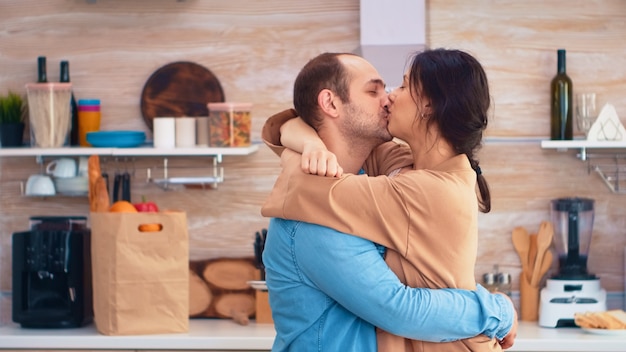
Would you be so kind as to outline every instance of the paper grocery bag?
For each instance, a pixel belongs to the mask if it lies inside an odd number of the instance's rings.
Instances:
[[[90,214],[93,290],[94,320],[98,332],[107,335],[134,335],[188,332],[189,324],[189,263],[188,236],[186,214],[181,212],[155,213],[94,213]],[[161,228],[160,231],[142,232],[146,224],[151,224],[146,228]]]

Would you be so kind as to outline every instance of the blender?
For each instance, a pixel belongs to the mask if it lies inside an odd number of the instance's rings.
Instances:
[[[559,272],[546,281],[546,287],[541,290],[540,299],[539,325],[545,327],[575,327],[574,314],[579,312],[606,311],[606,291],[600,287],[600,279],[595,275],[587,271],[587,261],[591,240],[594,217],[594,200],[585,198],[559,198],[551,201],[551,218],[554,229],[554,243],[559,265]]]

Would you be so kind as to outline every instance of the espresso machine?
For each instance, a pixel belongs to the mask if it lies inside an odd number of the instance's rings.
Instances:
[[[92,298],[90,232],[86,225],[86,217],[31,217],[29,231],[17,232],[12,234],[12,282],[13,286],[12,309],[12,320],[26,328],[62,328],[79,327],[91,322],[93,317]]]
[[[594,218],[594,200],[585,198],[559,198],[551,201],[551,219],[554,229],[553,243],[558,258],[559,272],[547,280],[546,287],[541,290],[540,296],[539,325],[543,327],[575,327],[574,314],[578,312],[599,311],[606,311],[606,291],[600,287],[600,278],[587,271],[587,262],[592,233]]]

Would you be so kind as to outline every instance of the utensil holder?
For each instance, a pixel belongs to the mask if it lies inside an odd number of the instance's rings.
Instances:
[[[262,290],[256,290],[256,305],[255,318],[257,323],[266,324],[273,324],[273,322],[270,305],[269,304],[269,296],[268,291]]]
[[[539,288],[537,287],[531,286],[524,274],[522,273],[520,276],[520,320],[525,321],[538,321],[539,301]]]

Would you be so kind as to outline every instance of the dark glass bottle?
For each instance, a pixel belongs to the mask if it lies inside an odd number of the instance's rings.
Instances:
[[[557,73],[551,82],[551,140],[572,140],[573,136],[573,87],[571,79],[566,75],[566,51],[560,48],[557,52],[558,56],[557,65]]]
[[[37,83],[47,83],[47,76],[46,57],[44,56],[39,56],[37,60],[38,60],[38,74]]]
[[[78,106],[72,91],[71,98],[71,120],[70,139],[69,144],[72,146],[79,146],[79,139],[78,116]],[[60,61],[60,82],[66,83],[70,83],[69,68],[69,61]]]

